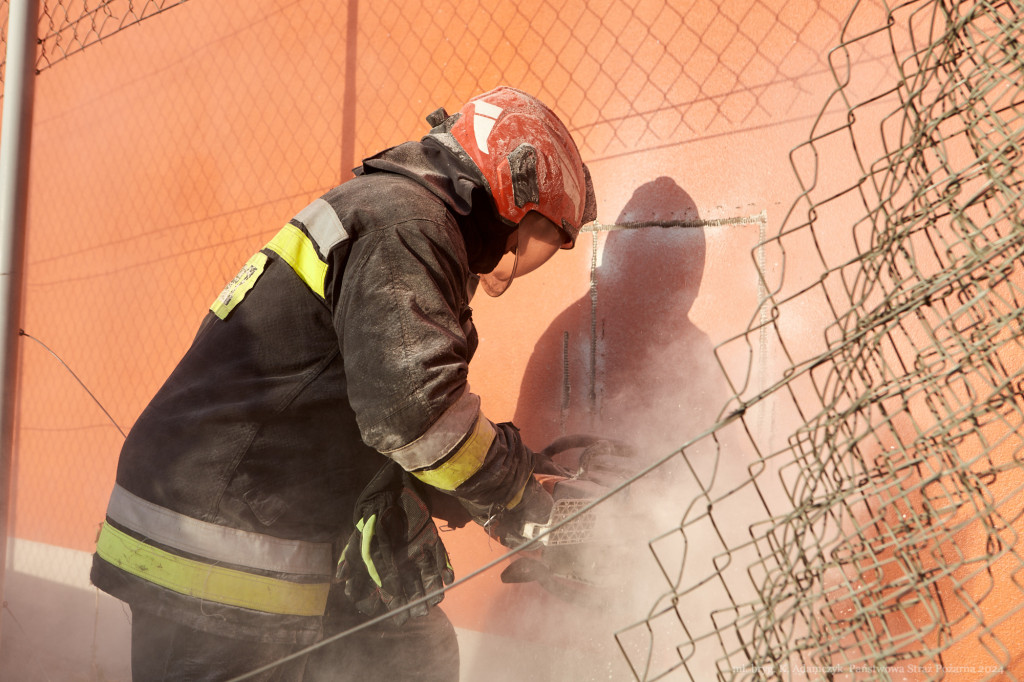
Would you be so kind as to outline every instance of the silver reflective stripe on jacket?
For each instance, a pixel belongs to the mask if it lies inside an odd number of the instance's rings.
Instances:
[[[231,528],[203,521],[178,513],[142,499],[118,485],[114,485],[106,515],[122,526],[158,543],[217,562],[223,562],[255,569],[300,575],[327,576],[332,574],[332,549],[330,543],[315,543],[277,538],[263,534]]]
[[[324,199],[317,199],[301,211],[275,235],[264,248],[274,252],[284,260],[307,286],[321,299],[325,299],[325,285],[328,268],[328,255],[333,248],[347,239],[348,234],[334,209]]]
[[[463,393],[423,435],[405,446],[385,453],[408,471],[429,467],[442,460],[458,446],[474,428],[480,413],[480,397],[468,391],[468,386]]]
[[[405,446],[385,453],[420,480],[436,488],[447,491],[453,491],[480,471],[485,463],[488,452],[496,437],[495,426],[480,412],[480,398],[469,391],[467,387],[462,395],[422,436]]]
[[[296,215],[295,219],[303,224],[316,246],[325,261],[331,249],[349,236],[336,212],[322,197],[312,202]]]

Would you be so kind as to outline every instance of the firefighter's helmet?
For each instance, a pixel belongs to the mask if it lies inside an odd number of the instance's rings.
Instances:
[[[459,111],[450,133],[483,174],[499,215],[507,222],[517,225],[531,211],[536,211],[554,223],[563,233],[563,248],[572,248],[582,226],[594,219],[596,210],[592,185],[575,143],[566,127],[552,111],[535,97],[511,87],[503,86],[469,100]]]

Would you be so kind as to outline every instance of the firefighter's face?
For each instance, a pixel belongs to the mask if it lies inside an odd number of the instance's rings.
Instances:
[[[505,254],[491,273],[481,275],[481,285],[489,296],[498,296],[506,290],[514,278],[525,275],[541,266],[557,252],[565,242],[565,237],[559,228],[551,221],[535,211],[530,211],[520,222],[507,241]]]

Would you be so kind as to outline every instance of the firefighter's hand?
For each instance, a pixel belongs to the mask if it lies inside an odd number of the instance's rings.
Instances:
[[[398,609],[444,587],[453,581],[454,575],[448,556],[426,504],[413,478],[395,464],[389,463],[365,489],[358,500],[355,513],[356,529],[350,537],[342,554],[337,577],[344,585],[345,594],[361,613],[371,616]],[[443,600],[442,592],[395,616],[396,623],[401,624],[411,616],[427,615],[428,609]]]
[[[503,545],[510,548],[517,548],[530,540],[524,533],[526,523],[544,524],[549,520],[553,504],[551,494],[540,484],[543,476],[530,476],[517,504],[507,507],[495,505],[489,506],[476,505],[464,500],[463,504],[476,522],[484,528],[488,535],[497,540]]]

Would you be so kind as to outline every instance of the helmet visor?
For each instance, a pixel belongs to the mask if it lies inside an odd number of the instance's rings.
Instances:
[[[525,275],[537,269],[551,258],[565,243],[565,235],[554,223],[538,213],[531,211],[519,224],[513,235],[510,250],[506,252],[497,265],[490,273],[480,275],[480,285],[489,296],[497,297],[506,291],[515,277]]]

